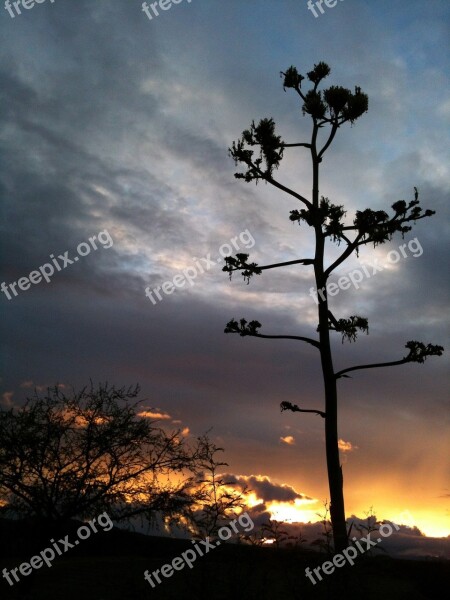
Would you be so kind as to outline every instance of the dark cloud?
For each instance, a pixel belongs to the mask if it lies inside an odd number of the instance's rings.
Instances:
[[[257,498],[261,500],[265,503],[270,502],[293,502],[297,499],[310,499],[309,497],[299,493],[292,487],[285,484],[279,484],[273,483],[267,476],[257,476],[253,475],[249,476],[227,474],[222,475],[224,479],[228,483],[236,484],[242,489],[246,487],[255,494]]]

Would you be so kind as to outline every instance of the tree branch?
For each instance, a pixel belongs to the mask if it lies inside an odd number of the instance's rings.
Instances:
[[[319,415],[323,418],[327,417],[326,416],[326,413],[322,411],[318,410],[310,409],[301,409],[296,405],[291,404],[290,402],[284,401],[280,404],[281,411],[288,410],[295,412],[314,413]]]
[[[283,147],[302,147],[311,148],[311,144],[309,143],[293,143],[291,144],[283,143]]]
[[[319,342],[311,338],[301,336],[279,335],[268,335],[260,334],[257,330],[262,326],[259,322],[255,320],[248,322],[244,319],[240,319],[239,324],[234,318],[228,322],[224,331],[226,333],[238,333],[242,337],[247,336],[264,338],[269,339],[292,339],[302,341],[312,345],[320,350],[321,347]]]
[[[348,245],[345,251],[341,255],[338,259],[327,268],[324,273],[324,277],[326,278],[343,262],[348,258],[359,245],[359,241],[363,234],[359,234],[355,239],[355,240]]]
[[[252,265],[247,264],[246,259],[243,261],[238,258],[243,254],[236,256],[239,257],[235,260],[232,256],[226,256],[225,258],[226,266],[221,269],[227,273],[231,273],[235,271],[254,270],[259,275],[261,271],[265,271],[268,269],[275,269],[278,267],[286,267],[290,265],[314,265],[314,258],[299,258],[295,260],[290,260],[280,263],[275,263],[272,265],[266,265],[262,267],[254,264]],[[248,254],[245,255],[248,259]]]
[[[279,267],[284,266],[295,265],[293,264],[313,265],[314,263],[314,259],[295,259],[297,260],[283,262],[281,263],[277,263],[270,265],[259,267],[261,270],[265,270]]]
[[[321,150],[318,155],[318,159],[321,160],[321,158],[332,142],[335,136],[339,126],[337,122],[337,121],[333,123],[332,130],[328,139],[326,143]]]
[[[408,341],[405,346],[409,350],[409,354],[401,360],[381,363],[376,363],[365,365],[360,365],[342,370],[335,374],[335,378],[337,379],[341,377],[346,373],[357,370],[402,365],[411,362],[424,363],[427,357],[432,356],[441,356],[444,350],[442,346],[430,344],[425,345],[421,342],[413,341]]]
[[[270,176],[267,176],[263,178],[275,187],[294,197],[304,203],[308,208],[312,208],[312,203],[300,194],[297,193],[278,182]]]
[[[331,311],[332,310],[328,310],[328,315],[329,319],[336,329],[337,327],[338,329],[339,325],[338,320],[336,319]]]
[[[292,339],[296,340],[303,341],[312,345],[320,350],[320,343],[317,341],[307,337],[300,336],[278,335],[253,334],[254,337],[257,337],[271,339]]]
[[[256,173],[258,174],[259,178],[269,183],[288,194],[299,200],[303,203],[309,208],[312,208],[312,203],[300,194],[288,188],[274,179],[269,173],[265,172],[255,163],[249,158],[243,159],[240,161],[243,162],[249,167]],[[239,177],[245,178],[246,175],[238,174]]]
[[[365,365],[361,365],[344,369],[335,374],[335,378],[337,379],[341,377],[346,373],[357,370],[374,368],[378,368],[392,366],[401,365],[411,362],[405,358],[400,360],[381,363],[376,363]]]

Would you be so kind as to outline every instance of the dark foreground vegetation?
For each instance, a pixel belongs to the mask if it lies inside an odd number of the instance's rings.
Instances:
[[[411,600],[436,600],[445,596],[450,574],[450,562],[395,560],[385,556],[372,558],[360,556],[353,567],[343,567],[314,586],[305,576],[305,567],[313,568],[327,560],[325,555],[298,548],[264,548],[226,543],[195,562],[192,569],[185,568],[166,579],[154,589],[145,581],[143,575],[145,570],[155,571],[193,545],[189,541],[169,538],[147,536],[114,528],[108,532],[99,532],[55,560],[51,568],[44,566],[11,587],[3,577],[0,586],[0,598],[6,600],[114,600],[168,599],[223,600],[230,598],[238,600],[318,599]],[[72,540],[75,536],[79,521],[58,528],[30,521],[0,520],[0,569],[13,569],[50,545],[48,540],[69,534]]]

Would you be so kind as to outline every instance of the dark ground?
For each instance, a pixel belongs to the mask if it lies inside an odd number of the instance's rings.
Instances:
[[[3,577],[0,584],[0,600],[167,600],[171,599],[220,600],[231,598],[238,600],[307,600],[311,599],[338,600],[350,599],[367,600],[436,600],[446,598],[450,585],[450,562],[408,561],[382,557],[358,556],[354,566],[341,567],[314,586],[305,575],[305,567],[313,568],[327,560],[326,556],[303,549],[289,548],[284,549],[251,547],[233,544],[225,544],[198,558],[191,569],[186,566],[153,588],[144,579],[144,571],[159,569],[193,545],[189,541],[149,536],[114,529],[108,532],[99,532],[55,560],[51,568],[44,566],[27,577],[20,576],[20,582],[11,587]],[[51,545],[49,540],[62,538],[69,533],[73,542],[79,523],[56,530],[30,523],[15,523],[0,519],[0,570],[15,568]]]

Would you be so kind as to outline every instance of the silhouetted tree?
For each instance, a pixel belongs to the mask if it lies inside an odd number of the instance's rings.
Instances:
[[[220,472],[221,467],[228,466],[228,463],[218,460],[216,455],[225,450],[215,444],[205,435],[198,438],[198,444],[200,457],[197,465],[198,473],[194,486],[197,510],[193,514],[193,520],[197,528],[199,537],[203,538],[208,536],[214,538],[221,527],[227,525],[231,519],[236,518],[246,507],[245,499],[249,490],[245,487],[240,491],[234,488],[235,482],[229,481],[229,477]]]
[[[354,315],[347,318],[336,318],[330,310],[326,287],[329,276],[348,258],[362,246],[370,244],[376,246],[390,241],[395,233],[406,234],[411,228],[410,223],[431,216],[435,211],[420,209],[416,187],[414,200],[407,202],[401,200],[393,203],[391,215],[382,210],[375,211],[368,208],[357,212],[352,223],[346,223],[344,206],[334,204],[327,198],[319,196],[319,168],[325,154],[340,127],[347,122],[353,123],[368,110],[368,96],[357,86],[354,92],[340,86],[332,86],[322,91],[318,87],[330,72],[328,65],[320,61],[307,75],[310,85],[308,91],[301,87],[305,78],[292,66],[280,75],[284,78],[284,89],[292,89],[299,96],[303,113],[313,119],[310,142],[286,143],[275,132],[274,119],[263,119],[243,132],[241,139],[233,143],[229,151],[236,164],[243,164],[247,171],[234,176],[248,182],[264,181],[296,199],[304,208],[291,210],[290,220],[299,224],[306,223],[315,233],[315,247],[313,256],[264,266],[249,261],[249,255],[241,253],[225,258],[226,265],[223,270],[229,273],[240,270],[247,283],[253,275],[259,275],[265,270],[296,264],[313,266],[316,288],[322,292],[318,296],[318,339],[293,335],[264,335],[259,332],[261,325],[258,321],[230,320],[224,332],[263,338],[294,339],[308,343],[319,351],[325,390],[325,411],[303,409],[288,402],[281,403],[281,409],[299,412],[314,412],[325,419],[326,454],[331,504],[330,509],[335,550],[340,552],[347,544],[342,471],[339,459],[337,417],[337,380],[355,370],[399,365],[411,362],[423,363],[427,356],[442,355],[443,347],[414,341],[406,342],[407,354],[403,359],[377,364],[359,365],[334,372],[330,341],[330,330],[341,334],[343,340],[354,341],[360,331],[368,333],[368,319]],[[295,147],[307,148],[311,154],[313,187],[311,200],[274,179],[274,171],[278,168],[286,150]],[[329,266],[325,268],[325,248],[328,241],[344,245],[345,249]],[[327,136],[321,141],[319,133],[325,131]]]
[[[138,413],[139,401],[134,402],[140,387],[118,388],[104,384],[95,389],[91,386],[67,397],[59,387],[49,388],[46,395],[30,398],[22,409],[0,410],[0,502],[3,514],[30,516],[53,520],[91,517],[106,510],[115,520],[127,519],[139,514],[150,517],[157,512],[171,514],[187,511],[194,501],[191,491],[200,454],[199,447],[189,448],[177,430],[169,434],[156,426],[155,422]]]
[[[287,542],[290,539],[294,539],[294,536],[289,536],[288,531],[284,527],[286,526],[284,522],[269,518],[267,523],[262,524],[261,529],[264,536],[266,542],[270,540],[277,549],[279,549],[283,543]]]
[[[366,523],[359,523],[359,524],[352,522],[351,528],[354,526],[355,531],[359,534],[359,538],[364,537],[370,536],[371,533],[379,532],[379,527],[383,522],[378,520],[373,510],[372,506],[365,512],[366,518]],[[363,556],[366,557],[372,557],[376,551],[386,552],[385,548],[381,545],[375,547],[375,549],[371,547],[370,549],[366,550]],[[354,545],[357,540],[352,538],[351,544]]]
[[[332,525],[329,519],[330,517],[330,506],[327,500],[323,501],[324,509],[322,513],[317,512],[316,515],[320,518],[320,522],[322,526],[322,531],[319,538],[317,538],[311,542],[311,546],[315,546],[328,555],[332,554],[332,548],[333,536]]]

